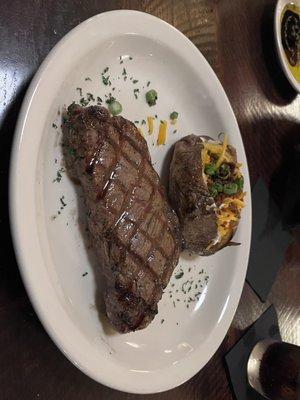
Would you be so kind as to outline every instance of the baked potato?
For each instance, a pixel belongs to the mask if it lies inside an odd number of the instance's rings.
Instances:
[[[244,205],[243,177],[240,171],[241,165],[237,163],[236,150],[228,144],[226,134],[223,141],[216,141],[206,136],[189,135],[178,141],[175,145],[170,166],[169,183],[169,195],[171,203],[179,218],[180,222],[184,248],[202,255],[210,255],[228,245],[235,232],[239,222],[241,210]]]

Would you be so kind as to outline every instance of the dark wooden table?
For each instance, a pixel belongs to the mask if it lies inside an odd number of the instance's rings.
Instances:
[[[10,150],[16,120],[25,91],[38,66],[56,42],[75,26],[87,18],[103,11],[122,8],[142,10],[158,16],[174,25],[193,41],[206,57],[219,77],[228,95],[239,123],[247,153],[253,186],[260,175],[268,185],[274,175],[282,168],[285,146],[300,140],[300,99],[288,84],[279,67],[275,56],[272,37],[272,14],[275,4],[274,0],[159,0],[152,1],[50,0],[0,0],[0,165],[1,189],[0,205],[1,245],[0,280],[0,398],[4,400],[51,399],[81,400],[96,399],[138,399],[142,396],[121,393],[97,384],[77,370],[59,351],[45,332],[33,310],[23,286],[15,259],[9,231],[8,213],[7,184]],[[300,345],[300,235],[294,235],[294,241],[286,251],[285,258],[267,302],[262,304],[249,286],[245,284],[241,300],[230,329],[220,348],[204,369],[188,382],[180,387],[165,393],[142,397],[149,399],[233,399],[222,357],[241,336],[245,330],[272,302],[278,313],[281,333],[284,339]]]

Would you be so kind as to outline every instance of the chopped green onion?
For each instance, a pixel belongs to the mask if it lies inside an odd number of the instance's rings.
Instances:
[[[110,81],[109,80],[109,76],[105,77],[106,76],[102,75],[102,81],[105,86],[107,86],[108,85]]]
[[[149,90],[146,94],[146,100],[149,106],[152,106],[156,104],[156,101],[158,97],[157,92],[153,89]]]
[[[214,164],[207,164],[205,167],[205,174],[209,175],[211,176],[215,174],[216,170],[216,168]]]
[[[222,179],[227,179],[230,175],[230,166],[227,164],[224,163],[219,167],[218,174]]]
[[[212,185],[212,187],[214,187],[217,191],[219,193],[223,192],[223,190],[224,188],[222,183],[218,182],[214,182]]]
[[[235,182],[236,183],[238,187],[238,191],[243,191],[244,181],[243,177],[241,175],[241,177],[236,179]]]
[[[177,113],[179,112],[173,111],[170,115],[170,119],[172,120],[176,120],[177,119],[179,114]]]
[[[224,189],[223,190],[225,194],[230,195],[236,194],[238,190],[238,185],[236,183],[232,182],[233,183],[227,183],[224,185]]]
[[[213,186],[215,185],[211,185],[209,188],[209,191],[212,197],[216,197],[218,193],[217,189]]]

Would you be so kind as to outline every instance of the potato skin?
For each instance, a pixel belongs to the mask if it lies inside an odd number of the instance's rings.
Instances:
[[[217,218],[217,207],[204,179],[204,174],[201,155],[203,144],[208,138],[194,135],[188,135],[177,142],[174,146],[169,175],[169,195],[170,201],[179,218],[183,239],[183,248],[187,250],[192,251],[204,256],[213,254],[228,244],[237,229],[238,222],[234,224],[228,234],[219,241],[218,241]],[[236,153],[234,148],[229,145],[228,152],[233,162],[236,162]],[[217,241],[213,246],[207,247],[215,240]]]

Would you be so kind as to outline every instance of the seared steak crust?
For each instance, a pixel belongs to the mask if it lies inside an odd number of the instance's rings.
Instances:
[[[73,104],[68,109],[63,125],[63,146],[67,169],[72,178],[80,182],[83,189],[88,217],[88,226],[104,277],[105,289],[104,299],[108,318],[115,329],[122,333],[144,328],[151,322],[157,312],[157,305],[178,261],[180,249],[180,241],[178,221],[176,215],[167,202],[164,190],[160,183],[159,178],[152,166],[147,144],[133,123],[120,116],[111,118],[106,108],[97,106],[85,107]]]

